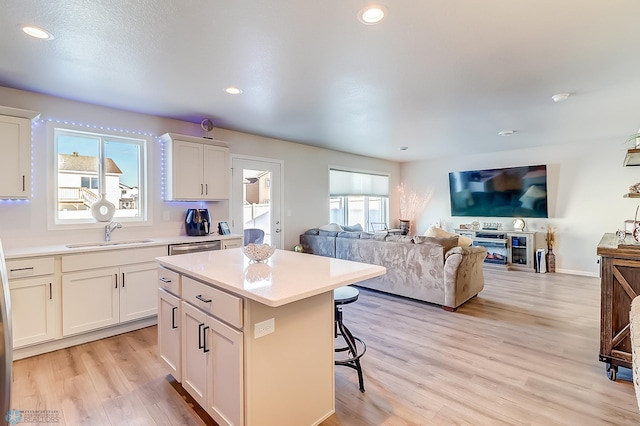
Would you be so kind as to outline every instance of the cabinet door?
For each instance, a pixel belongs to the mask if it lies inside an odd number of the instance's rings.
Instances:
[[[55,305],[53,288],[54,276],[46,276],[37,278],[9,281],[12,318],[13,344],[14,348],[50,340],[55,338]]]
[[[204,199],[211,200],[229,199],[229,150],[223,147],[204,145],[204,150],[203,154],[204,162],[204,168],[203,172],[204,180]]]
[[[120,322],[125,322],[156,315],[158,311],[157,298],[157,263],[152,262],[142,264],[120,267],[120,291],[119,295],[120,307]]]
[[[30,180],[31,150],[31,121],[27,119],[23,118],[4,116],[0,116],[0,150],[2,154],[0,157],[0,198],[25,198],[29,197],[31,184]]]
[[[172,142],[172,167],[168,172],[172,174],[169,180],[171,188],[168,192],[168,198],[178,200],[199,200],[203,198],[204,191],[203,172],[203,145],[195,143],[187,142],[177,140]]]
[[[180,336],[181,304],[180,299],[168,293],[162,289],[158,289],[158,349],[160,357],[169,369],[170,374],[179,382],[182,382],[181,373],[181,345]]]
[[[210,380],[208,388],[207,403],[207,411],[219,425],[243,425],[244,382],[243,377],[243,333],[233,329],[212,317],[208,317],[208,326],[206,342],[206,349],[211,350],[207,368],[207,376]]]
[[[206,337],[207,315],[186,302],[182,302],[181,338],[182,348],[182,386],[195,400],[202,407],[207,407],[207,360],[209,352],[205,352],[204,343]]]
[[[222,240],[222,248],[225,249],[238,248],[242,246],[242,240],[239,238],[235,239]]]
[[[105,268],[88,271],[63,274],[62,285],[63,336],[67,336],[117,324],[119,320],[119,268]]]

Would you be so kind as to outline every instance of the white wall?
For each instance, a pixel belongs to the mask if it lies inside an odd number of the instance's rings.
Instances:
[[[524,149],[469,156],[462,155],[430,161],[422,161],[403,164],[401,170],[402,181],[411,188],[430,188],[434,196],[418,221],[418,233],[424,232],[429,225],[441,220],[450,232],[461,223],[480,222],[503,222],[505,229],[512,229],[512,218],[486,218],[452,217],[449,198],[448,172],[455,171],[528,165],[547,164],[549,207],[549,219],[526,219],[527,230],[544,232],[541,228],[550,224],[556,228],[556,271],[595,276],[599,273],[596,251],[597,246],[604,233],[613,232],[623,227],[623,220],[633,219],[639,200],[623,198],[630,185],[640,181],[640,167],[622,167],[627,147],[620,141],[598,141],[579,144],[549,146],[541,148]],[[538,248],[547,248],[541,232],[537,237]],[[514,145],[518,140],[514,136]]]
[[[398,185],[400,169],[399,163],[348,154],[237,132],[214,129],[211,135],[216,139],[228,142],[232,153],[284,160],[283,217],[284,247],[289,249],[298,242],[299,234],[309,228],[325,224],[328,220],[328,166],[333,165],[391,173],[391,187]],[[0,201],[0,238],[6,248],[96,241],[103,239],[103,224],[98,224],[88,229],[49,230],[47,224],[47,210],[54,208],[46,199],[51,170],[47,153],[49,142],[45,124],[38,124],[34,126],[33,149],[33,197],[29,202]],[[148,133],[158,136],[168,132],[202,137],[203,132],[198,124],[114,109],[62,99],[0,86],[0,105],[38,111],[43,119],[54,119]],[[148,149],[148,186],[152,226],[132,226],[128,224],[113,234],[113,240],[119,240],[184,235],[184,215],[187,208],[199,207],[208,208],[215,222],[229,219],[229,202],[166,202],[161,200],[161,144],[154,139]],[[394,197],[390,205],[398,206]]]

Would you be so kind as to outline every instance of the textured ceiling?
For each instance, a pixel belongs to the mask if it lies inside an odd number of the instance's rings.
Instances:
[[[117,0],[3,0],[0,16],[0,85],[123,109],[197,122],[210,117],[216,126],[328,148],[401,161],[565,143],[601,141],[621,143],[640,126],[638,102],[640,98],[640,0],[384,0],[390,14],[379,26],[363,26],[355,16],[367,1],[329,0],[320,2],[284,0],[259,1]],[[20,23],[43,26],[55,35],[55,40],[43,42],[26,36],[19,30]],[[550,96],[563,91],[573,94],[565,103],[553,103]],[[245,92],[238,96],[227,95],[222,89],[235,84]],[[517,131],[512,137],[499,137],[497,133],[508,128]]]

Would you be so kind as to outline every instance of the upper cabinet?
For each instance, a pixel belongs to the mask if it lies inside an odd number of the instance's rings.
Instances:
[[[6,107],[0,107],[0,150],[2,154],[0,158],[0,198],[17,199],[29,198],[31,193],[31,121],[40,115],[36,112]]]
[[[166,148],[166,199],[179,201],[218,200],[225,200],[229,198],[230,172],[229,150],[224,142],[182,135],[168,133],[161,136]]]

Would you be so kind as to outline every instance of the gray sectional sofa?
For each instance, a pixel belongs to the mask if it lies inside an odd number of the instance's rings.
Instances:
[[[448,238],[412,237],[360,232],[341,232],[312,229],[300,236],[300,242],[303,247],[304,252],[318,255],[379,265],[387,267],[387,273],[383,276],[363,281],[356,285],[440,305],[446,310],[454,311],[465,302],[478,294],[484,288],[483,263],[487,250],[483,247],[459,247],[457,236]]]

